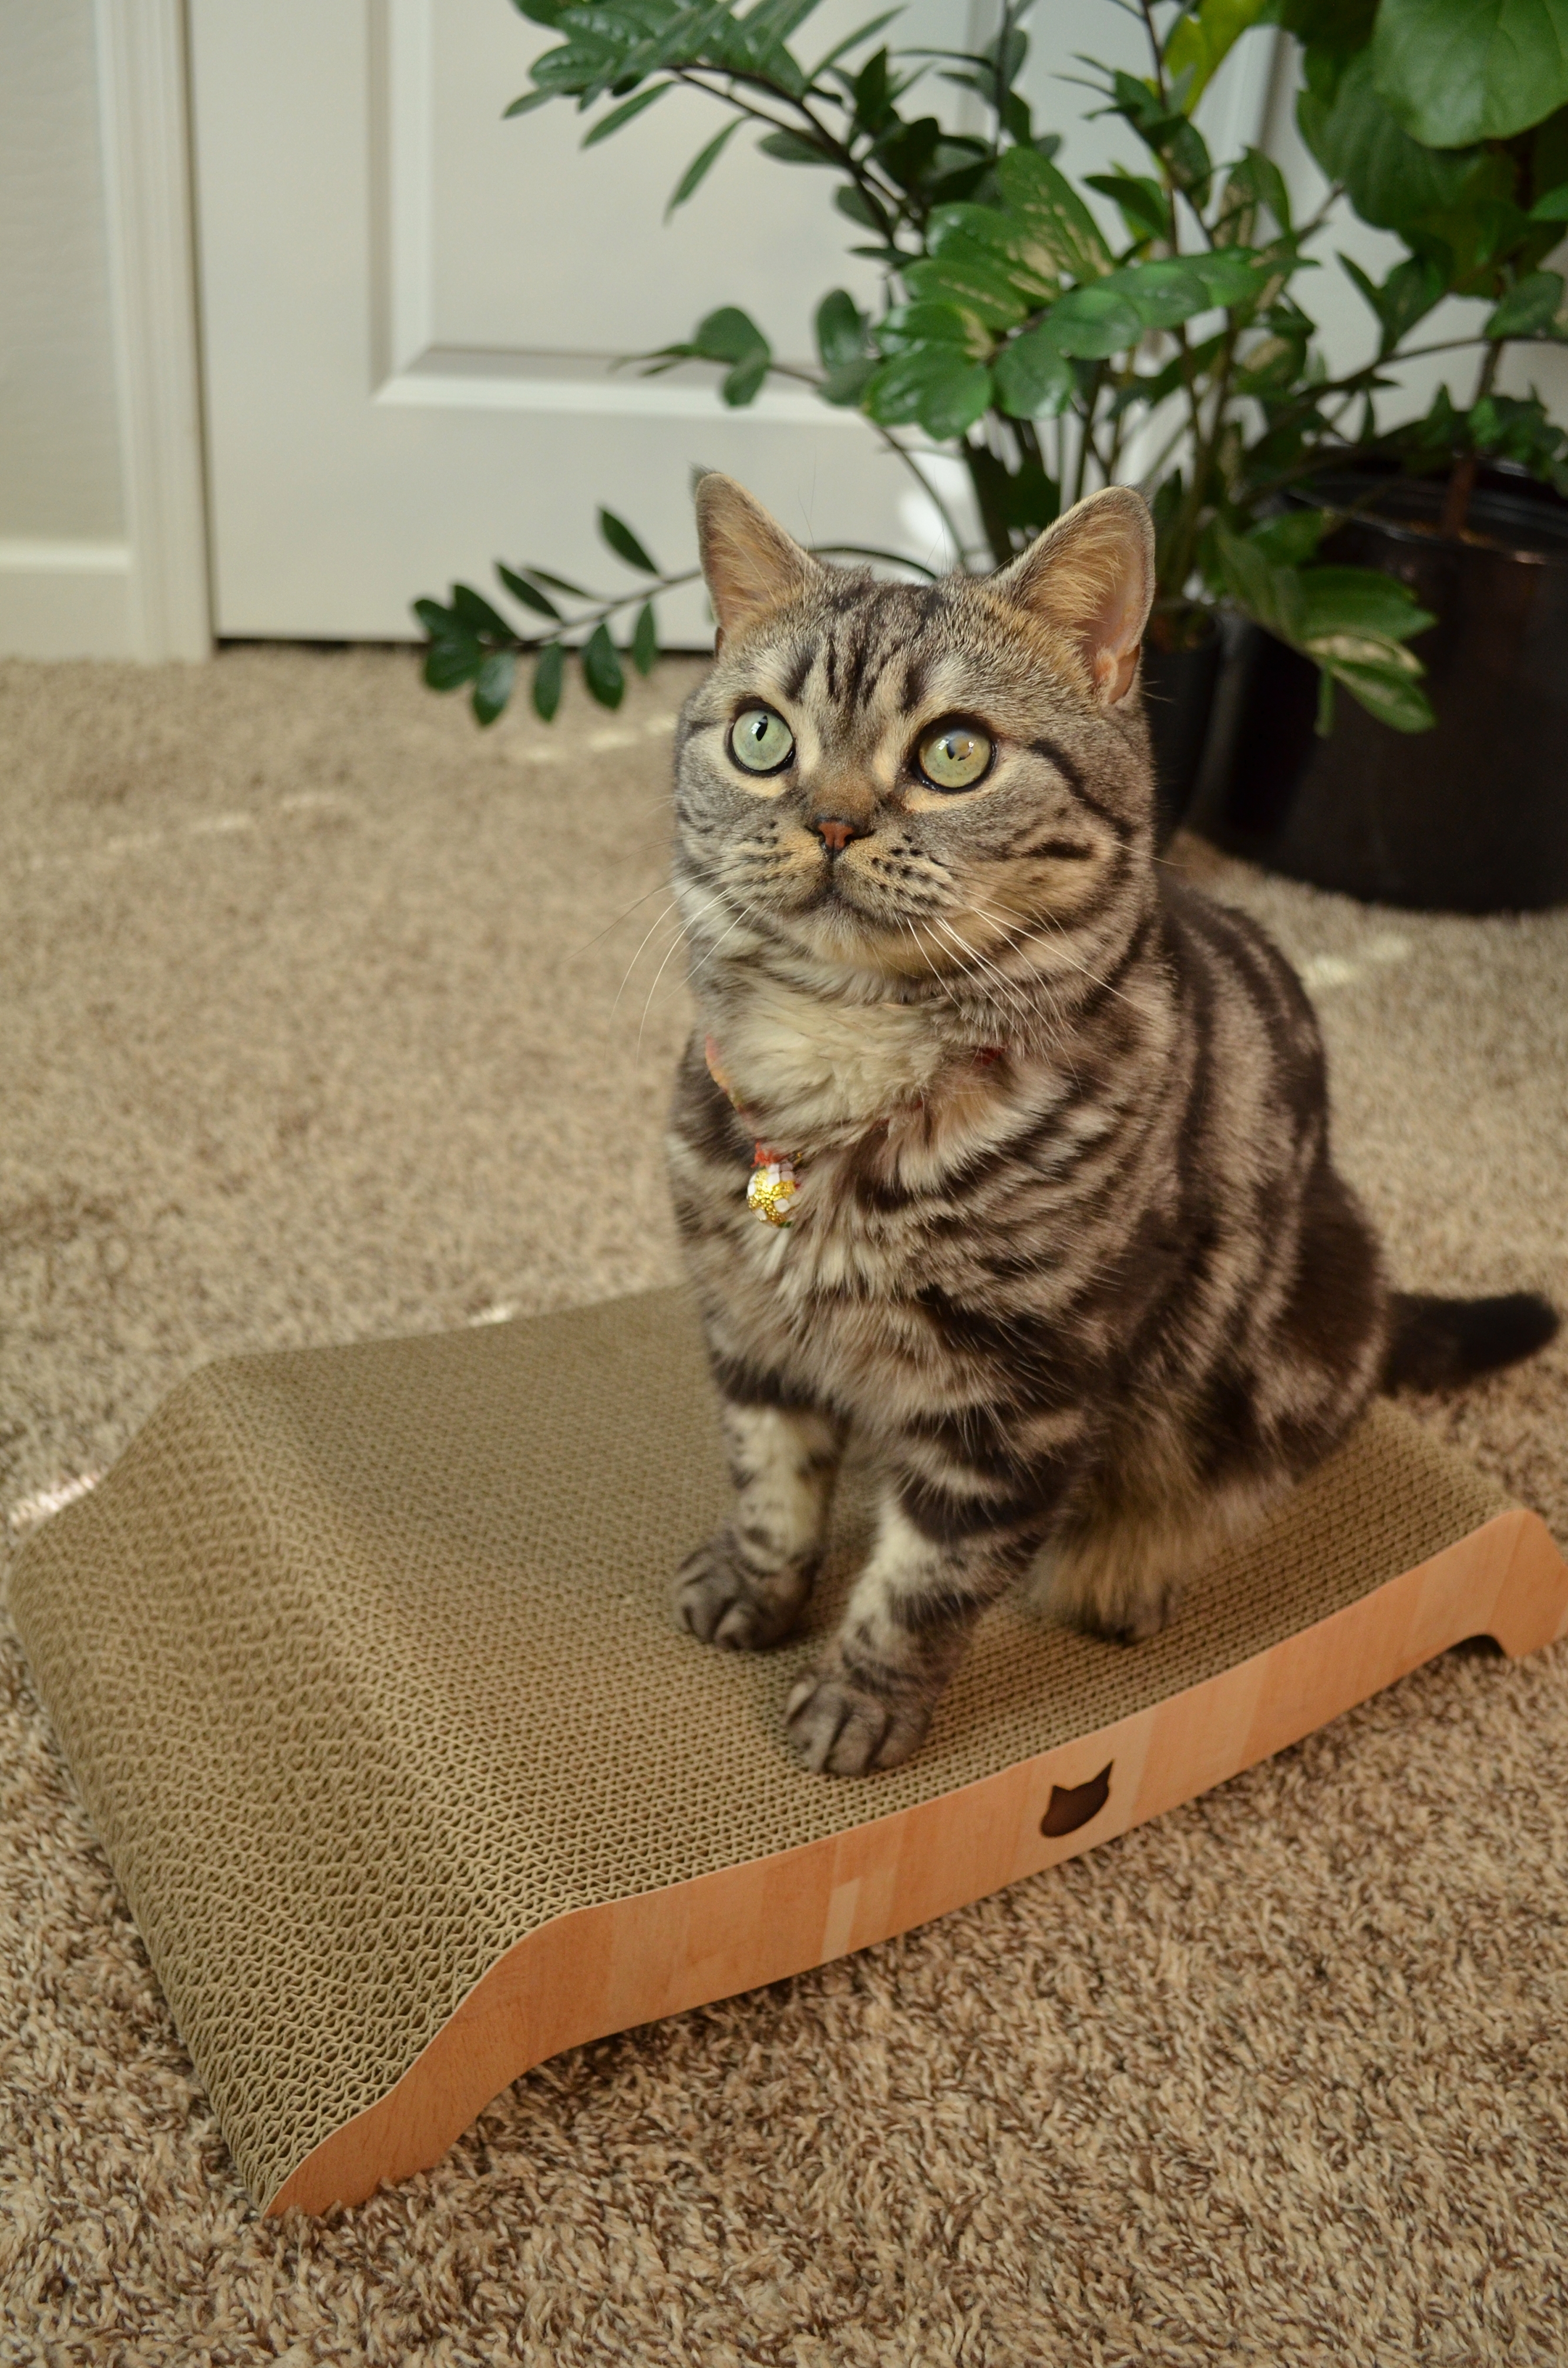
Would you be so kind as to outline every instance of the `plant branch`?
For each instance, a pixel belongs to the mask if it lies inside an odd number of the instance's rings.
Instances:
[[[960,564],[967,564],[968,548],[946,503],[931,483],[911,451],[881,422],[869,421],[886,448],[898,458],[936,509]]]
[[[758,76],[754,85],[797,113],[877,213],[890,245],[904,211],[904,198],[892,185],[868,172],[848,145],[831,131],[801,99]],[[720,68],[672,68],[672,78],[735,108],[737,111],[776,131],[799,135],[794,125],[742,97],[735,87],[737,77],[727,74],[723,82],[701,79],[703,74],[721,74]]]
[[[1155,86],[1162,108],[1169,111],[1169,92],[1163,52],[1153,16],[1153,0],[1140,0],[1140,10],[1149,41],[1153,64]]]

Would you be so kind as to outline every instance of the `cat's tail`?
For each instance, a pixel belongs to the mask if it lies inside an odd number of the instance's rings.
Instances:
[[[1386,1392],[1405,1386],[1427,1390],[1447,1388],[1523,1360],[1549,1343],[1560,1328],[1557,1313],[1546,1299],[1535,1293],[1518,1292],[1473,1299],[1449,1298],[1434,1294],[1396,1292],[1392,1295],[1391,1336],[1381,1384]]]

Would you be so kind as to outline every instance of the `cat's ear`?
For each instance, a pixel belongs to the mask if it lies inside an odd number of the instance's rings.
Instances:
[[[801,548],[738,483],[721,472],[709,470],[697,478],[695,493],[700,558],[719,625],[718,647],[727,634],[740,632],[767,611],[797,596],[826,571]]]
[[[1130,487],[1109,486],[1068,509],[1024,554],[992,579],[994,590],[1059,631],[1075,646],[1089,672],[1096,698],[1103,706],[1115,705],[1131,689],[1155,588],[1155,543],[1151,514],[1143,498]]]

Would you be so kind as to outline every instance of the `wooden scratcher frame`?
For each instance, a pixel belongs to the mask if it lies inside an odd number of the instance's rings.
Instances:
[[[1516,1508],[1367,1597],[1260,1655],[1138,1714],[935,1800],[815,1842],[651,1893],[573,1912],[517,1943],[485,1975],[391,2092],[313,2149],[265,2207],[320,2213],[434,2165],[492,2098],[520,2075],[562,2050],[794,1975],[897,1935],[1084,1852],[1202,1793],[1302,1738],[1454,1645],[1484,1634],[1515,1658],[1568,1634],[1568,1572],[1540,1517]]]
[[[501,2088],[559,2050],[790,1975],[889,1937],[1093,1848],[1297,1740],[1455,1643],[1486,1634],[1516,1656],[1568,1633],[1568,1573],[1542,1523],[1388,1406],[1262,1530],[1199,1577],[1174,1628],[1131,1652],[1046,1628],[1013,1604],[989,1613],[919,1755],[904,1768],[860,1781],[806,1776],[783,1748],[781,1705],[812,1636],[762,1656],[717,1654],[672,1631],[667,1575],[723,1508],[725,1489],[701,1343],[684,1297],[667,1292],[477,1333],[227,1361],[181,1385],[94,1494],[43,1525],[17,1563],[12,1605],[37,1682],[241,2171],[263,2209],[324,2211],[431,2165]],[[855,1488],[846,1486],[815,1628],[830,1624],[858,1550]]]

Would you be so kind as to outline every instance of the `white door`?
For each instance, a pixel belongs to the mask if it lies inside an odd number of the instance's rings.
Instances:
[[[494,0],[190,0],[192,91],[216,629],[222,635],[385,639],[415,634],[407,603],[460,577],[494,592],[492,561],[533,562],[608,590],[634,581],[597,543],[593,516],[599,501],[627,518],[665,568],[691,564],[688,477],[693,464],[719,466],[744,479],[803,541],[876,544],[940,560],[937,518],[858,415],[829,410],[807,390],[769,389],[750,410],[725,410],[703,366],[648,380],[612,362],[684,336],[714,306],[735,302],[754,313],[783,359],[812,359],[811,313],[835,284],[871,300],[874,268],[846,255],[858,234],[831,206],[832,176],[758,157],[744,133],[667,227],[664,205],[683,167],[723,120],[711,101],[677,92],[598,149],[580,153],[581,118],[561,102],[508,123],[501,116],[551,36]],[[1040,0],[1029,83],[1039,122],[1075,118],[1085,98],[1046,72],[1120,28],[1108,0]],[[964,44],[987,12],[983,0],[912,0],[890,38]],[[796,40],[810,58],[874,11],[874,0],[827,0]],[[659,621],[667,643],[702,643],[710,629],[696,591],[668,598]]]

